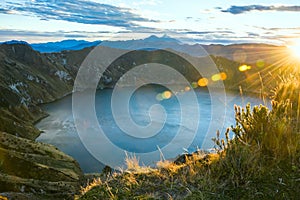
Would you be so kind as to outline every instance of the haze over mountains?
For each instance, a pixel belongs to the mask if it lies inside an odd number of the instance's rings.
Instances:
[[[132,50],[144,49],[148,50],[159,49],[172,49],[176,51],[186,53],[192,56],[205,56],[210,55],[221,56],[231,60],[253,64],[258,60],[263,59],[265,63],[273,63],[288,56],[287,47],[283,46],[278,46],[266,44],[233,44],[229,45],[215,44],[205,45],[197,43],[191,44],[185,43],[185,42],[171,37],[167,35],[164,35],[160,37],[153,35],[144,39],[130,40],[108,41],[95,41],[91,42],[83,40],[66,40],[54,42],[40,43],[29,44],[34,50],[43,53],[52,53],[64,51],[79,50],[89,47],[94,47],[98,45],[121,49]],[[3,43],[12,44],[20,43],[27,44],[27,42],[21,41],[11,41]]]
[[[59,52],[67,50],[80,50],[89,47],[91,47],[99,45],[101,42],[102,41],[87,42],[89,41],[81,40],[64,40],[62,41],[55,42],[39,43],[31,44],[31,46],[33,49],[42,53],[46,53]]]

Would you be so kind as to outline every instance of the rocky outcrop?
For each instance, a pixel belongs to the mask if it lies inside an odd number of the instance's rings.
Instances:
[[[51,145],[40,143],[18,137],[0,131],[0,192],[4,193],[8,192],[23,193],[30,193],[34,195],[49,195],[51,194],[55,196],[71,196],[79,190],[80,186],[80,180],[82,179],[83,175],[77,162],[72,158],[63,153],[53,146]]]

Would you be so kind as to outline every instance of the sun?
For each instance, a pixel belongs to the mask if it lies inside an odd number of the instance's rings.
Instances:
[[[294,57],[299,60],[300,60],[300,39],[298,39],[298,40],[294,42],[290,47],[289,45],[289,49],[290,49],[293,56]]]

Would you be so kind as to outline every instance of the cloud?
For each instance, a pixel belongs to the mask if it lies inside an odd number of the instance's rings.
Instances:
[[[75,39],[96,40],[102,40],[111,39],[111,37],[115,37],[117,36],[112,36],[110,31],[36,31],[30,30],[10,29],[0,29],[0,42],[11,40],[23,40],[29,42],[37,43],[40,41],[54,41],[71,38]],[[126,30],[120,31],[116,33],[120,39],[133,39],[134,35],[141,34],[145,34],[145,36],[150,35],[157,34],[161,34],[163,31],[155,29],[141,27],[139,30]]]
[[[277,27],[271,27],[271,28],[256,26],[252,26],[255,28],[268,31],[294,31],[292,30],[300,31],[300,27],[281,27],[283,28]]]
[[[138,27],[140,26],[135,23],[138,22],[159,22],[158,20],[154,20],[145,18],[135,13],[133,9],[113,6],[111,5],[98,3],[90,1],[82,0],[72,1],[74,0],[36,0],[34,1],[26,2],[23,4],[12,2],[8,2],[0,7],[0,13],[9,14],[9,12],[18,12],[24,15],[35,16],[39,17],[40,19],[47,20],[52,19],[56,20],[60,20],[85,24],[93,24],[114,26],[119,27],[123,27],[128,29]]]
[[[220,31],[217,30],[213,31],[191,31],[181,32],[185,34],[198,35],[206,35],[217,34],[222,35],[235,34],[234,32],[230,31]]]
[[[255,11],[285,11],[296,12],[300,12],[300,6],[272,6],[254,5],[249,5],[245,6],[232,6],[229,8],[225,10],[220,10],[223,12],[234,14],[241,14],[246,12]]]
[[[227,45],[231,44],[246,43],[253,43],[254,41],[250,39],[225,39],[227,38],[221,39],[217,39],[217,38],[215,39],[195,39],[194,41],[200,44],[220,44]]]
[[[247,35],[248,33],[248,37],[253,37],[251,38],[255,37],[259,37],[260,35],[258,33],[248,32]]]
[[[0,13],[3,14],[10,14],[10,11],[8,9],[0,8]]]
[[[2,38],[6,38],[10,36],[11,36],[15,37],[11,39],[18,38],[28,38],[32,37],[33,38],[37,37],[42,38],[40,37],[47,38],[89,38],[100,37],[111,32],[106,31],[89,32],[85,31],[70,31],[72,32],[67,31],[47,32],[31,31],[25,30],[5,29],[1,29],[0,32],[0,39]]]

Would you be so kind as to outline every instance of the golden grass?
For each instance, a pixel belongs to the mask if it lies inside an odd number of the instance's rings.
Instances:
[[[294,82],[289,84],[283,84],[274,90],[276,96],[272,102],[272,109],[262,105],[252,107],[248,104],[245,108],[235,107],[236,125],[226,130],[224,139],[218,131],[216,138],[214,138],[216,153],[205,154],[197,152],[187,156],[184,163],[177,164],[169,160],[158,161],[156,169],[145,166],[140,166],[139,160],[135,155],[126,157],[127,169],[105,181],[94,183],[85,190],[81,199],[297,199],[300,192],[300,141],[298,112],[300,84]],[[234,132],[234,137],[230,139],[229,134]],[[290,90],[293,83],[293,93]],[[298,82],[299,79],[292,79]]]

